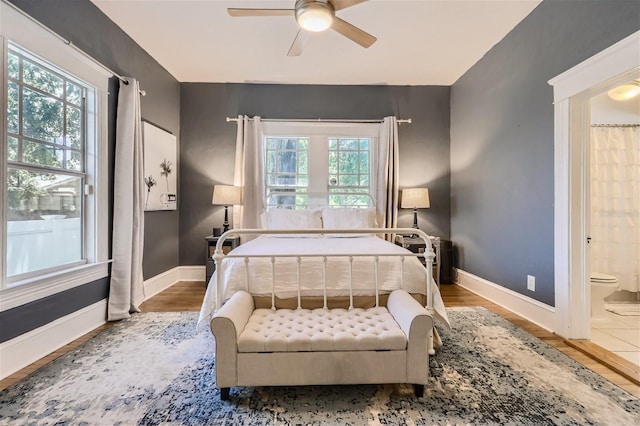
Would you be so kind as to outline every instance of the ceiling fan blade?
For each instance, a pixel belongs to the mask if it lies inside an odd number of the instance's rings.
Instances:
[[[329,3],[331,3],[335,11],[341,10],[367,1],[369,0],[329,0]]]
[[[287,54],[289,56],[299,56],[301,53],[309,38],[309,32],[300,29],[297,34]]]
[[[244,17],[267,16],[292,16],[296,13],[294,9],[257,9],[235,8],[227,8],[228,14],[234,17]]]
[[[349,23],[335,16],[331,28],[365,48],[369,47],[377,41],[377,38],[360,29]]]

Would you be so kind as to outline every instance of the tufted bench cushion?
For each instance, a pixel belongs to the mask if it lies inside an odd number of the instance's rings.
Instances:
[[[256,309],[250,317],[238,339],[238,353],[270,352],[343,351],[407,350],[407,337],[385,306],[366,309],[298,309],[294,310],[286,309]]]

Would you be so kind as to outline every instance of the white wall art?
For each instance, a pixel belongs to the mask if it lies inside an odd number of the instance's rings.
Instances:
[[[176,167],[177,147],[176,136],[147,122],[143,122],[144,154],[144,180],[146,189],[145,202],[145,211],[164,210],[177,210],[177,171]]]

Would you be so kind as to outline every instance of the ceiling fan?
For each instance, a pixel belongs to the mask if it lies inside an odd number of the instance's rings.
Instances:
[[[320,32],[330,28],[360,45],[367,48],[376,42],[377,38],[336,16],[334,12],[368,1],[366,0],[297,0],[293,9],[270,9],[248,8],[227,8],[228,13],[234,17],[279,16],[294,16],[300,28],[288,52],[288,56],[300,56],[308,39],[309,32]]]

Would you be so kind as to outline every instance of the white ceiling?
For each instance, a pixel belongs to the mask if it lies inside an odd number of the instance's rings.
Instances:
[[[539,4],[541,0],[412,0],[373,0],[336,12],[338,16],[377,37],[378,41],[367,50],[333,31],[312,35],[300,57],[287,57],[287,52],[297,32],[297,25],[293,17],[257,17],[231,18],[226,11],[227,7],[292,8],[296,0],[275,1],[168,0],[92,0],[100,9],[175,77],[179,82],[229,82],[319,84],[451,85]]]

